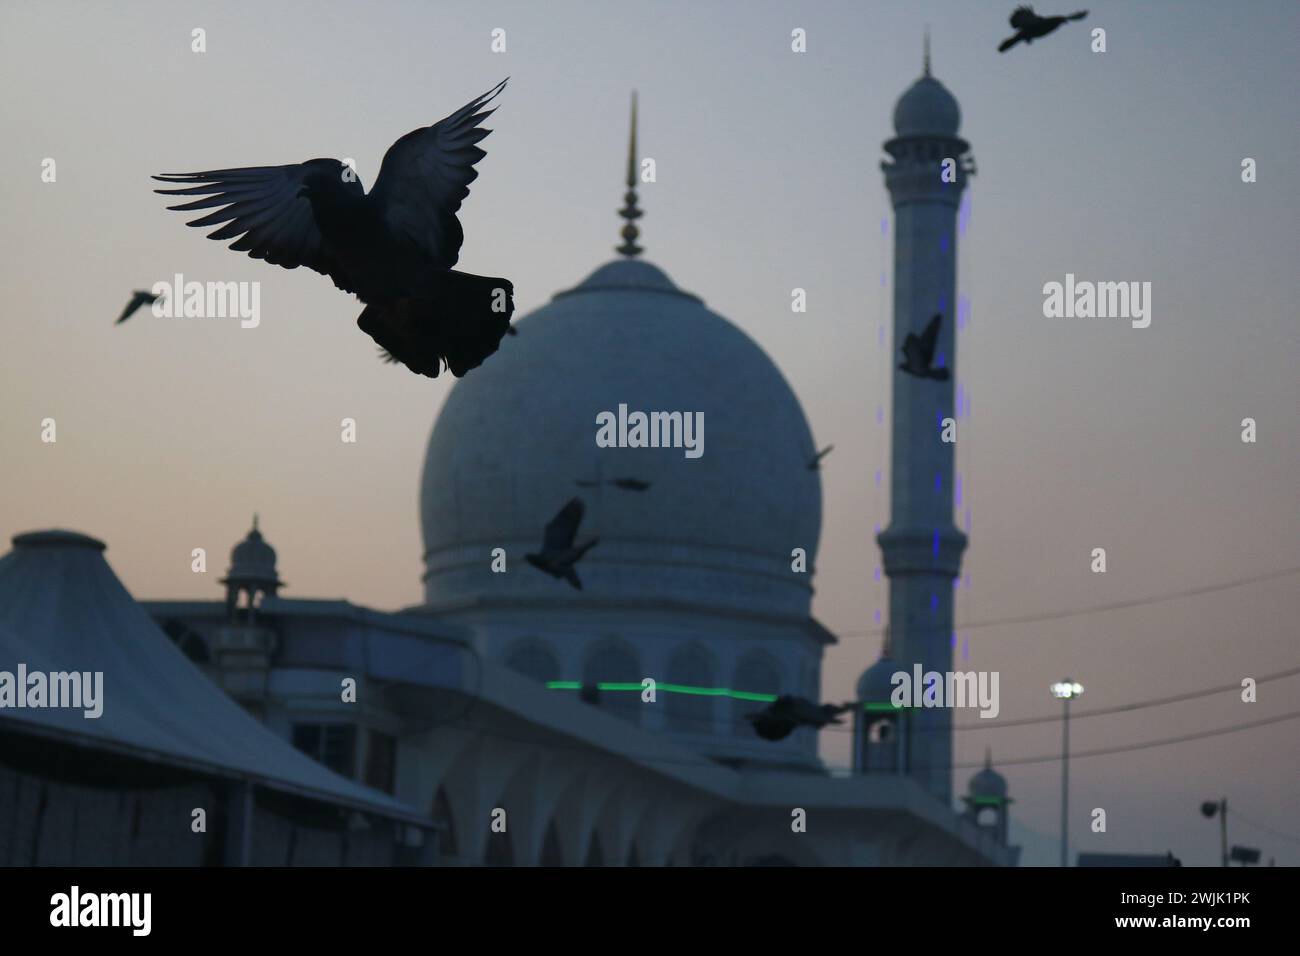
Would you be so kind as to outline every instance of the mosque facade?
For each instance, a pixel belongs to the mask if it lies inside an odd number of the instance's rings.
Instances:
[[[889,673],[913,658],[941,671],[946,643],[930,636],[951,629],[951,586],[965,541],[939,499],[914,492],[931,469],[951,478],[951,450],[918,444],[914,424],[951,407],[952,385],[913,395],[895,387],[893,521],[880,540],[891,585],[892,643],[863,676],[854,722],[854,773],[833,774],[818,756],[816,732],[805,727],[776,742],[759,738],[747,716],[784,694],[820,701],[823,653],[837,638],[811,614],[822,499],[811,430],[795,395],[771,359],[743,332],[639,255],[635,190],[630,170],[621,255],[518,322],[518,336],[451,390],[429,438],[420,491],[424,573],[422,603],[399,613],[283,595],[274,551],[257,523],[233,551],[224,600],[144,602],[150,617],[201,671],[270,730],[339,775],[431,818],[444,865],[1014,865],[1019,852],[1006,841],[1006,785],[990,766],[974,778],[965,813],[951,804],[951,719],[919,729],[888,703]],[[964,157],[956,100],[930,74],[926,73],[899,101],[886,171],[897,222],[896,339],[954,295],[956,188],[939,186],[939,160],[955,149]],[[621,408],[701,413],[705,453],[691,458],[679,448],[600,447],[595,440],[598,418]],[[547,521],[574,496],[586,506],[579,536],[599,538],[578,566],[581,590],[527,566]],[[949,358],[955,342],[951,320],[940,337]],[[932,592],[945,602],[933,617]]]

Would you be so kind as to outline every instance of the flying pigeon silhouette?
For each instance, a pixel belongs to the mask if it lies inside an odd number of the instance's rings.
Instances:
[[[1000,44],[998,48],[999,52],[1005,52],[1022,40],[1027,44],[1054,31],[1067,21],[1080,20],[1086,17],[1088,10],[1080,11],[1070,15],[1062,16],[1042,17],[1035,14],[1031,6],[1021,6],[1016,8],[1009,18],[1010,25],[1016,28],[1018,32]]]
[[[809,471],[816,471],[820,470],[820,463],[823,458],[833,450],[834,445],[832,444],[818,452],[809,460],[807,466]]]
[[[766,707],[746,715],[746,719],[752,723],[758,736],[765,740],[774,741],[783,739],[799,727],[814,727],[819,729],[828,725],[842,723],[840,715],[852,709],[853,704],[816,704],[801,697],[790,695],[781,695]]]
[[[140,308],[147,305],[151,306],[155,302],[162,296],[145,291],[135,290],[132,297],[114,324],[121,324],[131,317]]]
[[[585,509],[582,499],[573,498],[558,512],[546,526],[541,552],[525,555],[525,559],[533,566],[553,577],[566,579],[573,588],[581,590],[582,585],[574,566],[590,548],[598,542],[598,538],[593,538],[576,547],[575,540]]]
[[[221,207],[187,224],[197,227],[221,226],[207,237],[219,241],[238,238],[229,248],[289,269],[305,266],[332,279],[337,288],[355,294],[365,305],[357,323],[386,353],[416,373],[436,378],[444,366],[459,378],[497,350],[513,311],[513,286],[508,280],[455,271],[464,234],[456,215],[478,173],[474,165],[487,154],[476,145],[491,132],[478,125],[496,110],[483,108],[503,90],[505,81],[434,125],[405,134],[388,149],[369,194],[352,169],[337,159],[314,159],[297,164],[226,169],[152,177],[175,188],[154,190],[160,194],[200,197],[168,208],[186,212]]]
[[[649,489],[652,483],[638,479],[629,477],[615,479],[610,483],[622,490],[641,492]]]
[[[941,314],[936,314],[930,321],[920,337],[911,333],[907,334],[902,349],[904,361],[899,364],[898,368],[919,378],[930,378],[940,381],[947,381],[950,376],[948,368],[932,368],[939,330],[942,319]]]
[[[622,490],[641,492],[647,490],[652,486],[651,482],[645,481],[632,477],[625,477],[605,481],[595,480],[575,480],[575,484],[581,487],[592,488],[607,484],[614,486]]]

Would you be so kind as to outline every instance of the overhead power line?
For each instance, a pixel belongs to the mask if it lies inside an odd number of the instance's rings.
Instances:
[[[1070,751],[1070,760],[1155,748],[1228,734],[1300,718],[1300,710],[1286,714],[1202,732],[1140,743],[1083,751]],[[999,759],[998,767],[1058,761],[1062,759],[1062,755],[1059,753],[1032,757],[1005,759]],[[953,769],[983,768],[983,762],[952,764]]]
[[[1272,717],[1180,736],[1086,751],[1071,751],[1071,760],[1157,748],[1244,731],[1300,718],[1300,710]],[[518,742],[562,752],[586,753],[592,748],[570,746],[539,739],[536,735],[529,737],[504,732],[497,728],[471,722],[463,718],[446,721],[475,729],[487,736]],[[657,765],[672,765],[718,767],[723,765],[707,758],[666,758],[652,755],[612,751],[611,756]],[[1060,761],[1060,753],[1020,758],[998,759],[997,767]],[[950,764],[952,770],[983,768],[984,762]]]
[[[1230,683],[1212,688],[1103,708],[1071,712],[1071,720],[1132,711],[1199,698],[1242,689],[1240,683]],[[952,729],[963,731],[1009,727],[1060,721],[1063,715],[1059,713],[1055,715],[996,722],[982,728],[980,724],[955,725]],[[1256,685],[1300,674],[1300,665],[1255,679]]]
[[[1061,611],[1036,613],[957,624],[952,627],[953,632],[1040,622],[1083,616],[1155,604],[1237,588],[1266,581],[1300,574],[1300,567],[1292,567],[1237,580],[1215,583],[1164,594]],[[862,631],[832,631],[840,636],[849,637],[885,636],[887,627]],[[939,629],[909,629],[909,634],[939,633]]]
[[[1237,810],[1233,810],[1233,819],[1245,823],[1249,826],[1278,838],[1300,844],[1300,835],[1291,834],[1254,821],[1242,814]]]
[[[1071,712],[1071,720],[1128,712],[1240,690],[1240,683],[1229,683],[1199,690],[1107,707]],[[708,688],[659,682],[656,687],[659,693],[686,693],[699,696],[722,697],[755,702],[772,702],[778,695],[743,692],[724,688]],[[982,721],[952,726],[952,731],[983,731],[1061,721],[1063,715],[1060,711],[1054,714],[1011,720]],[[596,686],[603,692],[642,693],[643,684],[631,682],[623,683],[603,682]],[[1300,675],[1300,665],[1255,678],[1256,685]],[[678,714],[674,719],[706,725],[714,723],[715,717],[710,715]],[[553,690],[581,690],[581,681],[549,681],[547,687]],[[854,728],[843,725],[828,725],[821,730],[828,732],[852,733]],[[911,728],[911,733],[930,732],[931,728]]]

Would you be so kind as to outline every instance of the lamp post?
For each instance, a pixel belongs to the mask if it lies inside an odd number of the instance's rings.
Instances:
[[[1064,709],[1063,728],[1062,792],[1061,815],[1061,836],[1060,865],[1064,867],[1068,866],[1068,768],[1069,746],[1069,705],[1071,700],[1081,696],[1085,688],[1077,682],[1068,679],[1051,685],[1052,697],[1062,700]]]
[[[1217,813],[1220,817],[1221,827],[1221,865],[1226,868],[1229,864],[1229,854],[1227,840],[1226,820],[1227,816],[1227,805],[1226,798],[1221,798],[1219,802],[1209,801],[1203,802],[1200,809],[1203,815],[1208,818],[1213,818]]]

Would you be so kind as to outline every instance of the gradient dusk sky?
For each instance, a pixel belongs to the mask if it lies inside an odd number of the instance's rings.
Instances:
[[[1300,567],[1297,245],[1300,114],[1295,56],[1300,4],[1279,2],[1092,2],[1088,19],[999,56],[1013,2],[954,2],[89,3],[1,3],[0,283],[7,303],[0,361],[0,540],[39,527],[75,528],[108,541],[107,558],[136,598],[215,598],[228,553],[258,512],[292,597],[336,597],[392,610],[421,600],[418,482],[429,430],[453,380],[432,381],[381,364],[354,322],[360,306],[313,272],[278,270],[203,239],[152,193],[151,173],[352,156],[366,185],[394,138],[438,119],[510,75],[463,219],[462,270],[512,278],[520,317],[615,256],[631,90],[640,92],[640,154],[656,159],[657,182],[641,186],[644,256],[759,342],[799,396],[819,445],[836,444],[823,469],[824,518],[813,611],[841,639],[824,660],[824,698],[844,700],[881,645],[874,613],[886,607],[873,526],[887,524],[887,426],[892,344],[878,345],[878,327],[890,327],[892,247],[880,224],[891,215],[879,165],[896,98],[920,75],[923,28],[931,27],[933,72],[959,100],[976,163],[957,279],[972,316],[959,338],[958,375],[972,407],[956,448],[972,533],[956,608],[966,667],[1001,671],[1002,720],[1056,713],[1047,685],[1068,675],[1086,685],[1085,710],[1238,682],[1300,665],[1297,575],[1125,609],[1019,625],[961,628],[961,624],[1117,603]],[[1200,801],[1228,797],[1232,839],[1295,866],[1300,844],[1257,828],[1300,834],[1300,720],[1224,736],[1071,763],[1074,851],[1175,853],[1190,865],[1218,864],[1218,825],[1199,816]],[[1300,676],[1261,684],[1255,705],[1228,694],[1072,723],[1072,748],[1082,751],[1204,731],[1300,710]],[[262,323],[253,331],[230,319],[113,321],[130,292],[172,277],[261,282]],[[1065,278],[1150,281],[1153,322],[1044,318],[1042,286]],[[1057,834],[1060,766],[1055,761],[1006,766],[1016,819],[1048,837]],[[956,758],[964,764],[1058,753],[1060,725],[959,732]],[[848,763],[848,734],[828,731],[821,742],[828,763]],[[338,441],[342,417],[359,421],[359,445]],[[209,550],[208,575],[190,573],[192,548]],[[1107,809],[1108,833],[1088,832],[1093,807]],[[1092,548],[1107,548],[1107,574],[1089,572]],[[793,287],[808,290],[808,313],[790,313]],[[58,443],[40,442],[43,418],[57,419]],[[193,28],[207,30],[207,53],[190,52]],[[793,28],[807,30],[807,53],[790,52]],[[506,29],[507,53],[490,52],[492,29]],[[1258,182],[1242,183],[1242,158],[1257,160]],[[1240,441],[1244,417],[1257,420],[1258,442]],[[1095,27],[1107,31],[1107,53],[1090,52]],[[44,158],[57,161],[57,183],[40,181]]]

